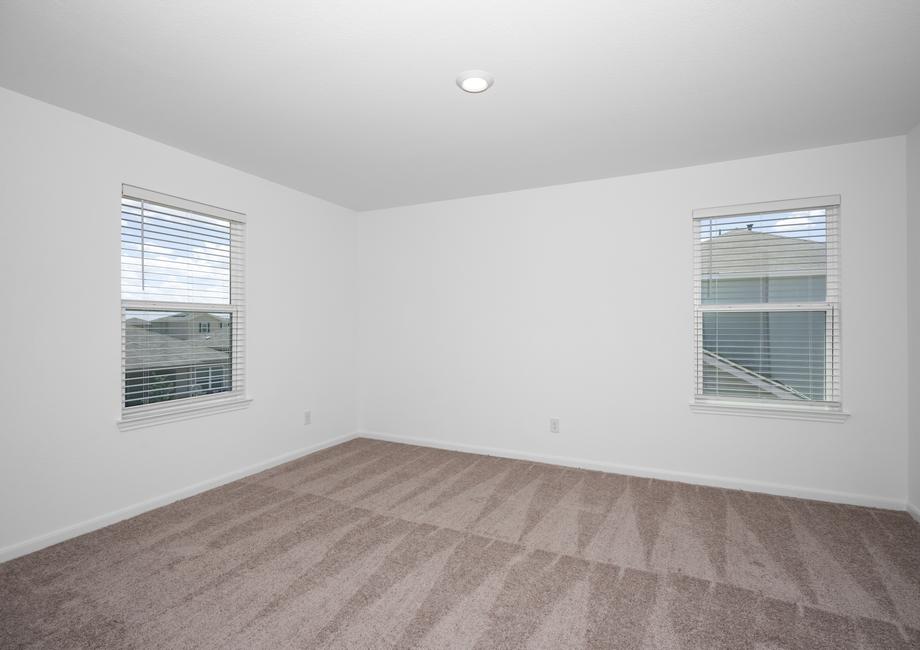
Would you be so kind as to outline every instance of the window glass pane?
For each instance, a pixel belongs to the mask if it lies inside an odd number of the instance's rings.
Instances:
[[[127,310],[125,325],[125,407],[186,398],[231,390],[232,321],[230,312],[187,312],[144,310]],[[201,327],[201,323],[207,323],[209,327]]]
[[[703,312],[703,395],[798,400],[825,400],[826,313],[822,311],[753,312]]]
[[[703,304],[740,304],[822,302],[826,299],[826,276],[800,275],[792,277],[730,278],[715,280],[704,278],[702,282]]]
[[[701,299],[703,304],[754,304],[792,302],[823,302],[826,298],[827,253],[828,247],[827,211],[823,209],[732,216],[700,220]]]
[[[219,304],[230,304],[231,227],[227,221],[146,202],[123,198],[121,232],[122,298],[128,300],[149,300]]]

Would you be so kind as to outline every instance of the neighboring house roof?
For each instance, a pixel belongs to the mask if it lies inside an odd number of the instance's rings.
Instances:
[[[230,322],[229,316],[227,317],[218,316],[213,313],[207,312],[182,312],[175,313],[155,319],[149,322],[162,323],[177,323],[200,322]]]
[[[779,235],[740,228],[731,230],[721,235],[702,241],[700,258],[703,274],[724,277],[790,277],[806,275],[826,275],[826,261],[827,251],[825,243],[808,239]],[[736,270],[739,262],[745,267],[742,271]]]
[[[126,370],[135,370],[182,367],[201,365],[210,365],[229,362],[230,354],[205,344],[207,340],[200,338],[182,339],[162,334],[145,327],[136,325],[129,321],[126,325]]]
[[[148,321],[144,321],[140,319],[129,319],[128,324],[137,321],[150,330],[179,339],[196,340],[202,345],[221,350],[229,351],[231,343],[231,333],[232,327],[230,318],[202,312],[184,312],[179,314],[172,314]],[[197,325],[201,323],[208,323],[212,325],[207,332],[201,332]]]

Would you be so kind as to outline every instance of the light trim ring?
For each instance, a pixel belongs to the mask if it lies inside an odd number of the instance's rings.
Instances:
[[[468,93],[475,94],[481,93],[487,90],[493,85],[494,79],[490,73],[482,70],[468,70],[461,73],[456,80],[457,85],[464,91]]]

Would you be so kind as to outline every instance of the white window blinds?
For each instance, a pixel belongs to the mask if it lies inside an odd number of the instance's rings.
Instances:
[[[815,199],[696,211],[694,221],[694,282],[696,370],[696,400],[748,400],[837,408],[840,402],[839,219],[839,197],[822,197]]]
[[[123,419],[207,406],[211,402],[243,397],[245,374],[244,355],[246,326],[244,292],[244,216],[233,212],[125,185],[122,198],[121,235],[122,332],[122,397]]]

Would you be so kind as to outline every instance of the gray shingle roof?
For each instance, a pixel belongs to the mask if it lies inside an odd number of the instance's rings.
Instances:
[[[209,365],[229,362],[231,354],[206,345],[208,341],[203,338],[180,339],[155,332],[148,328],[133,324],[129,321],[126,325],[126,371],[147,369],[185,367],[205,364]]]

